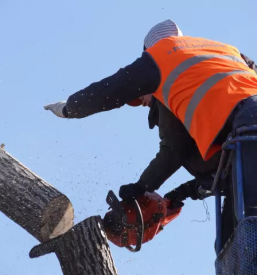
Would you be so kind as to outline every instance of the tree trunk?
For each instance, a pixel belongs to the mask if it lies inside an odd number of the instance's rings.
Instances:
[[[2,149],[0,147],[0,211],[19,225],[41,242],[44,242],[68,231],[73,225],[74,217],[74,213],[72,205],[68,198],[43,180],[23,165]]]
[[[107,238],[103,228],[100,216],[93,216],[76,225],[63,235],[44,244],[39,245],[33,248],[30,253],[30,258],[38,257],[51,252],[55,252],[61,266],[64,275],[116,275],[118,274],[113,261],[110,250]]]

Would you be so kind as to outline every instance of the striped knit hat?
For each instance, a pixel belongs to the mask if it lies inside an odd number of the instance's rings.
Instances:
[[[183,36],[182,32],[181,31],[178,27],[175,22],[169,19],[159,23],[150,29],[144,40],[144,46],[147,48],[151,47],[157,42],[162,39],[172,36]]]

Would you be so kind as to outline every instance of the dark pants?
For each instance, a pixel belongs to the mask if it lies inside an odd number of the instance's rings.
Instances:
[[[249,141],[241,143],[242,164],[243,184],[245,216],[257,216],[257,141]],[[232,162],[232,166],[230,182],[230,191],[226,197],[225,200],[222,216],[222,231],[223,233],[222,240],[223,246],[238,223],[237,212],[237,190],[236,185],[237,181],[236,172],[237,172],[236,165],[236,154],[233,152]],[[231,122],[230,131],[226,133],[228,136],[229,132],[235,133],[235,130],[242,126],[246,126],[257,125],[257,95],[249,98],[239,105],[237,109],[234,113]],[[257,132],[248,132],[241,135],[253,135],[257,136]]]

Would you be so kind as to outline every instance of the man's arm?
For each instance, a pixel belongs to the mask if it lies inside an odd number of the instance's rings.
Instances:
[[[182,166],[184,165],[186,159],[191,152],[191,148],[194,148],[195,142],[188,133],[181,121],[160,102],[158,100],[156,103],[158,107],[159,113],[159,133],[161,141],[160,144],[160,149],[155,158],[151,161],[149,165],[142,174],[138,183],[142,186],[144,186],[148,191],[152,192],[157,189],[172,175]]]
[[[167,179],[179,169],[183,164],[184,157],[183,154],[179,154],[179,150],[175,152],[171,147],[161,144],[166,141],[164,138],[160,144],[160,149],[155,158],[150,162],[149,166],[145,169],[137,183],[148,192],[153,192],[159,188]]]
[[[101,112],[119,108],[125,104],[141,96],[155,92],[160,82],[160,74],[158,69],[151,57],[144,52],[141,57],[131,64],[121,69],[113,75],[98,82],[93,83],[84,89],[77,92],[69,97],[63,111],[64,116],[70,118],[82,118]]]
[[[160,149],[156,156],[142,174],[138,182],[134,184],[123,185],[120,189],[119,194],[122,199],[127,200],[138,197],[147,191],[152,192],[156,190],[173,174],[184,164],[185,160],[191,152],[191,149],[196,145],[194,141],[188,133],[181,121],[160,102],[157,100],[159,115],[159,132],[161,141],[160,144]]]
[[[200,179],[195,178],[195,179],[189,181],[183,184],[182,184],[173,190],[167,193],[164,197],[174,202],[176,201],[180,201],[181,202],[187,199],[187,198],[191,198],[193,200],[201,200],[205,198],[214,195],[210,192],[212,185],[213,181],[213,177],[210,175],[206,175]]]

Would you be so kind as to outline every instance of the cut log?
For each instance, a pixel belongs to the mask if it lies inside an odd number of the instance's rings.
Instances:
[[[51,252],[55,252],[61,266],[64,275],[116,275],[118,274],[112,258],[107,238],[102,225],[101,216],[93,216],[76,225],[66,233],[54,239],[33,248],[30,252],[30,257],[33,258],[41,256]]]
[[[67,197],[35,174],[5,151],[0,148],[0,211],[23,228],[38,240],[44,242],[68,231],[74,224],[74,211],[71,203]]]

